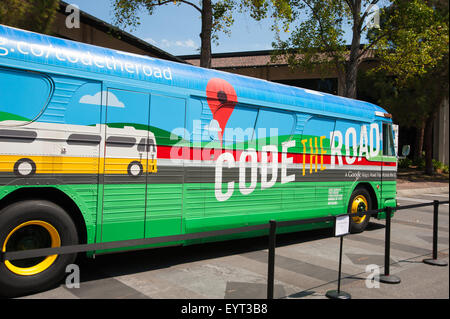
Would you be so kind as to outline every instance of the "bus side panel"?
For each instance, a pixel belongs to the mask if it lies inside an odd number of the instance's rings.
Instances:
[[[41,76],[48,79],[52,84],[51,96],[46,99],[41,99],[34,97],[36,103],[45,101],[46,105],[36,108],[31,101],[22,105],[7,104],[8,116],[3,112],[0,118],[0,183],[3,195],[21,187],[52,187],[62,191],[75,202],[83,215],[88,231],[88,241],[94,241],[97,210],[99,167],[99,158],[101,139],[99,123],[101,111],[100,105],[95,96],[101,89],[101,82],[51,74]],[[23,96],[23,92],[17,92],[27,80],[22,79],[15,81],[11,79],[5,83],[5,89],[13,92],[19,96]],[[21,99],[5,101],[9,103],[23,103]],[[40,74],[34,73],[24,73],[34,78]],[[34,106],[34,112],[28,112],[28,105]],[[27,89],[33,90],[33,86]]]

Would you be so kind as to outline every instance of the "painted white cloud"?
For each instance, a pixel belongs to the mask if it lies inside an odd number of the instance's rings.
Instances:
[[[107,102],[107,106],[124,108],[125,104],[120,101],[119,100],[113,93],[105,91],[101,91],[103,92],[99,92],[92,96],[90,95],[86,95],[82,97],[79,101],[79,103],[86,104],[101,105],[102,98],[104,101],[108,98]]]

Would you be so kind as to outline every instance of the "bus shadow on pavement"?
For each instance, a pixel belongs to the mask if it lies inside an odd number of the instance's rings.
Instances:
[[[80,254],[75,263],[80,267],[80,284],[108,279],[119,276],[130,275],[186,264],[229,256],[268,250],[269,236],[261,236],[249,238],[196,244],[184,246],[171,246],[124,252],[98,255],[93,260]],[[276,247],[281,247],[312,242],[318,240],[334,237],[333,228],[327,228],[283,234],[277,234],[276,241]],[[317,293],[309,290],[300,292],[297,294],[286,296],[288,298],[304,298],[313,297]],[[373,231],[384,229],[385,225],[378,222],[370,222],[365,231]],[[343,278],[343,282],[357,280],[362,278]]]
[[[373,231],[381,229],[385,229],[385,224],[381,224],[380,222],[369,222],[365,230],[365,232],[369,231]]]
[[[76,263],[80,268],[80,283],[95,280],[99,280],[113,277],[133,274],[172,267],[178,265],[187,264],[200,261],[264,250],[268,249],[269,236],[262,236],[252,238],[228,240],[228,241],[197,244],[185,246],[172,246],[125,252],[97,255],[94,260],[81,255],[77,258]],[[333,237],[333,229],[320,229],[318,230],[304,231],[277,235],[276,240],[276,246],[280,247],[310,242],[321,239]]]

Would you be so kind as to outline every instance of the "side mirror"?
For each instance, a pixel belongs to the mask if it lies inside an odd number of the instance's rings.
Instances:
[[[404,145],[402,148],[402,156],[406,157],[407,156],[410,154],[410,145]]]

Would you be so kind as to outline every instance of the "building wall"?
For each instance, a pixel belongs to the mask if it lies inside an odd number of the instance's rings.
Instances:
[[[153,53],[146,51],[124,41],[113,37],[113,36],[97,29],[92,26],[85,23],[81,23],[79,28],[73,28],[71,29],[67,28],[65,24],[66,16],[59,12],[58,12],[54,23],[53,32],[57,35],[71,40],[104,47],[138,54],[149,55],[156,57]]]
[[[99,19],[80,10],[80,24],[79,28],[68,28],[65,21],[72,12],[66,13],[67,3],[61,0],[59,10],[56,14],[52,29],[53,35],[67,39],[117,50],[154,57],[158,58],[183,63],[187,62],[142,40]]]
[[[437,160],[449,166],[449,151],[450,147],[449,140],[449,101],[450,100],[446,99],[441,107],[434,124],[434,143],[433,148],[434,152],[433,157]]]

